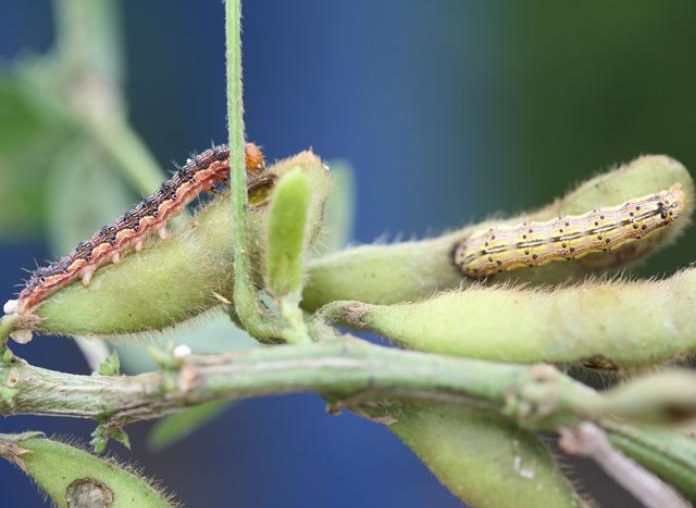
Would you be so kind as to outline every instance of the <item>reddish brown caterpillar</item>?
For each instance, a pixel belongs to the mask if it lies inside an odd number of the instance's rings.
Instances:
[[[145,239],[153,232],[157,232],[162,239],[167,237],[166,223],[201,193],[212,190],[217,183],[225,181],[229,176],[229,147],[223,144],[213,147],[190,159],[152,195],[124,214],[112,224],[102,228],[88,240],[80,243],[72,252],[46,267],[38,268],[32,275],[19,295],[19,299],[7,301],[4,309],[6,313],[28,313],[50,295],[80,278],[85,285],[89,284],[93,274],[99,267],[109,263],[116,263],[131,250],[141,251]],[[264,171],[265,167],[262,151],[255,145],[248,142],[245,147],[245,161],[248,178],[248,187],[251,194],[268,187],[273,181],[273,176]]]
[[[480,279],[498,273],[524,267],[540,266],[555,261],[577,259],[593,253],[608,252],[642,239],[656,231],[669,226],[684,209],[686,198],[681,186],[678,182],[667,190],[625,202],[616,206],[594,210],[582,215],[560,217],[545,221],[534,221],[513,225],[503,224],[474,232],[457,244],[453,256],[454,262],[463,273],[471,278]]]

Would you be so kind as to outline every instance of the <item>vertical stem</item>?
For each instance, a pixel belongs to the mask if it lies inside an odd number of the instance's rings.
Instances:
[[[250,334],[260,339],[267,339],[279,335],[263,317],[250,276],[251,269],[248,249],[247,196],[246,174],[244,150],[245,136],[244,130],[241,40],[241,0],[225,0],[225,11],[227,102],[230,160],[230,177],[233,226],[234,284],[234,301],[237,314],[242,324]]]

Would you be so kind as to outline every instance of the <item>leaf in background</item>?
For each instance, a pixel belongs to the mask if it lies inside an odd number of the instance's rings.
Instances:
[[[68,146],[58,153],[49,172],[46,193],[46,203],[48,214],[48,226],[49,240],[53,253],[65,254],[79,242],[88,238],[102,226],[113,221],[132,205],[132,198],[123,182],[105,161],[106,157],[88,142],[80,140]]]
[[[39,113],[28,103],[21,89],[19,80],[11,76],[8,71],[0,74],[0,151],[4,152],[11,151],[17,144],[24,148],[30,139],[44,126]]]
[[[62,66],[70,72],[87,75],[112,84],[118,84],[123,80],[124,68],[124,49],[122,28],[122,3],[109,0],[93,0],[91,1],[68,1],[56,2],[54,13],[56,25],[56,51]]]
[[[327,201],[324,213],[324,227],[317,245],[312,254],[316,257],[343,249],[352,236],[355,210],[355,190],[353,169],[349,162],[344,160],[334,160],[328,162],[333,184],[333,191]]]
[[[46,172],[51,164],[56,150],[71,136],[72,130],[68,122],[41,106],[44,101],[32,99],[32,87],[20,76],[16,76],[7,71],[0,71],[0,234],[6,239],[34,237],[41,229],[45,215],[44,193]]]
[[[147,344],[158,346],[185,344],[195,353],[201,354],[225,352],[250,349],[258,345],[246,332],[234,326],[227,314],[218,309],[205,314],[202,319],[195,319],[191,322],[182,324],[173,329],[164,332]],[[148,446],[154,450],[160,450],[193,433],[213,419],[234,402],[226,401],[216,401],[187,409],[160,421],[152,428],[148,437]],[[137,373],[155,370],[157,366],[144,345],[132,343],[119,343],[114,347],[119,353],[124,369],[130,373]]]
[[[151,429],[148,435],[147,442],[148,448],[154,451],[159,451],[171,445],[196,431],[216,417],[235,402],[228,401],[213,401],[202,404],[183,410],[178,413],[158,421]]]
[[[244,331],[236,327],[225,313],[220,310],[216,309],[190,321],[182,323],[174,328],[166,330],[161,333],[153,334],[152,339],[147,341],[147,345],[131,342],[122,342],[115,345],[121,359],[121,363],[125,372],[133,374],[155,370],[158,368],[148,351],[146,346],[152,346],[164,349],[170,344],[176,345],[185,344],[190,347],[194,354],[203,354],[247,350],[257,346],[256,342]]]

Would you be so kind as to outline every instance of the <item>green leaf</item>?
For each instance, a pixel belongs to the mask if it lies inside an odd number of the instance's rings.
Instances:
[[[165,418],[157,422],[150,431],[147,442],[149,448],[155,451],[159,451],[192,434],[214,419],[235,402],[227,401],[212,401],[207,403],[201,404],[181,411],[181,412]]]
[[[33,101],[32,87],[23,79],[6,71],[0,71],[0,236],[11,239],[16,238],[20,239],[36,235],[42,227],[45,215],[44,197],[46,174],[53,160],[56,149],[72,135],[72,131],[68,123],[59,120],[43,106],[40,100]]]
[[[99,454],[103,453],[106,449],[108,443],[109,437],[107,431],[103,425],[99,424],[93,431],[91,435],[90,445],[95,453]]]
[[[123,429],[119,428],[109,429],[109,437],[114,440],[118,442],[130,450],[131,448],[130,440],[128,434]]]
[[[129,438],[127,434],[122,428],[111,426],[104,424],[98,424],[91,434],[91,444],[95,453],[100,454],[105,451],[109,440],[112,439],[120,443],[127,448],[130,449],[131,447]]]
[[[21,86],[21,81],[6,71],[2,71],[0,75],[0,152],[8,152],[17,146],[26,147],[30,141],[46,124],[40,114],[27,100]]]

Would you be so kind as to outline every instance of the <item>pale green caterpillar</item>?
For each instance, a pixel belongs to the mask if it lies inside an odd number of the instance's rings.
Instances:
[[[654,232],[670,226],[687,207],[687,198],[680,183],[675,183],[669,189],[631,200],[612,207],[594,209],[582,215],[561,216],[545,221],[524,221],[520,224],[504,224],[473,232],[459,243],[454,252],[454,262],[467,276],[477,279],[523,267],[541,266],[551,262],[579,259],[591,254],[613,252],[641,239],[642,245],[634,246],[634,252],[647,250],[654,245]]]

